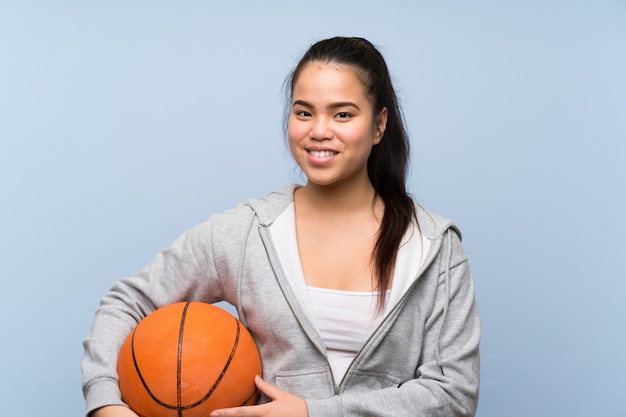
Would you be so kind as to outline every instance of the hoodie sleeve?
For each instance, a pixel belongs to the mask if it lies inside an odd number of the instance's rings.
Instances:
[[[207,302],[216,302],[224,299],[225,290],[213,257],[212,236],[212,219],[188,231],[175,241],[172,246],[160,252],[148,266],[134,275],[118,280],[102,298],[89,334],[83,343],[84,354],[81,366],[83,377],[83,389],[88,413],[97,408],[107,405],[124,405],[118,388],[117,365],[117,358],[122,345],[127,336],[141,319],[157,308],[176,302],[199,300]]]
[[[437,417],[470,417],[475,415],[479,392],[479,361],[480,321],[474,295],[473,280],[466,257],[462,250],[459,237],[450,228],[444,237],[444,243],[435,262],[439,270],[436,294],[432,311],[424,325],[422,355],[415,372],[415,378],[394,387],[356,393],[348,393],[322,400],[306,400],[310,417],[359,416],[397,417],[402,416]]]

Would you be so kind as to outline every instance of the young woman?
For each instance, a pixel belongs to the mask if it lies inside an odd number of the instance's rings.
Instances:
[[[260,350],[264,374],[255,381],[262,394],[259,405],[213,411],[211,417],[246,416],[474,416],[478,401],[480,325],[467,258],[462,250],[459,231],[452,223],[416,205],[404,189],[409,144],[385,60],[372,44],[364,39],[338,37],[315,43],[296,66],[289,83],[288,143],[294,159],[307,177],[306,185],[290,185],[262,199],[253,199],[186,232],[147,267],[133,276],[119,280],[103,298],[91,331],[84,343],[85,354],[82,365],[87,412],[96,417],[136,415],[122,404],[117,382],[116,363],[120,346],[135,325],[152,310],[177,301],[196,300],[211,303],[224,300],[236,307],[240,320],[250,329]]]

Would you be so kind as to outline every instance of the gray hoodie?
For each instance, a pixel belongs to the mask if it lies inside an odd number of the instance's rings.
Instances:
[[[407,232],[397,260],[390,294],[381,324],[375,329],[340,381],[333,376],[322,340],[315,326],[297,253],[293,207],[293,192],[296,186],[291,185],[262,199],[252,199],[189,230],[155,258],[147,267],[130,277],[120,279],[102,299],[91,330],[84,342],[85,354],[82,362],[83,388],[88,412],[105,405],[122,404],[117,381],[116,366],[118,353],[126,337],[140,320],[155,309],[178,301],[229,302],[236,308],[240,319],[250,330],[259,348],[263,364],[263,378],[283,390],[305,398],[310,417],[360,416],[474,416],[478,402],[480,321],[474,297],[472,277],[460,241],[460,234],[453,224],[417,206],[418,223]]]

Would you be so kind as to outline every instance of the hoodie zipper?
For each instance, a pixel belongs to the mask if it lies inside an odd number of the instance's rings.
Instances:
[[[438,239],[439,245],[435,248],[431,248],[432,256],[421,267],[412,283],[395,305],[383,319],[355,356],[348,367],[339,384],[337,384],[328,359],[325,346],[323,344],[309,328],[308,321],[302,317],[306,315],[300,313],[296,314],[295,306],[299,306],[297,300],[292,297],[291,291],[285,291],[284,285],[288,285],[282,271],[276,251],[271,242],[267,228],[260,224],[259,229],[271,266],[279,280],[279,283],[283,294],[286,298],[289,305],[292,306],[292,310],[299,322],[306,322],[307,325],[302,327],[307,336],[314,344],[319,351],[323,353],[333,382],[333,392],[335,396],[339,395],[346,376],[365,348],[387,320],[398,308],[403,302],[417,283],[419,278],[432,264],[443,243],[443,237]]]
[[[373,337],[377,334],[384,323],[388,320],[404,301],[417,283],[420,276],[431,266],[435,259],[437,254],[441,248],[443,242],[443,238],[438,240],[439,244],[435,250],[430,250],[434,255],[423,264],[412,283],[402,296],[389,312],[381,321],[380,323],[372,333],[352,360],[338,385],[334,382],[335,380],[331,370],[331,376],[333,379],[335,396],[339,395],[342,386],[346,376],[365,348],[370,342]],[[326,358],[329,368],[330,364],[327,357]]]

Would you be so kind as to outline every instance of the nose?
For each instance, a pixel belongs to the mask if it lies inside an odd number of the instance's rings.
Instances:
[[[313,118],[310,134],[311,139],[320,141],[323,140],[328,140],[332,138],[331,129],[330,129],[328,120],[324,117],[318,117],[314,119]]]

